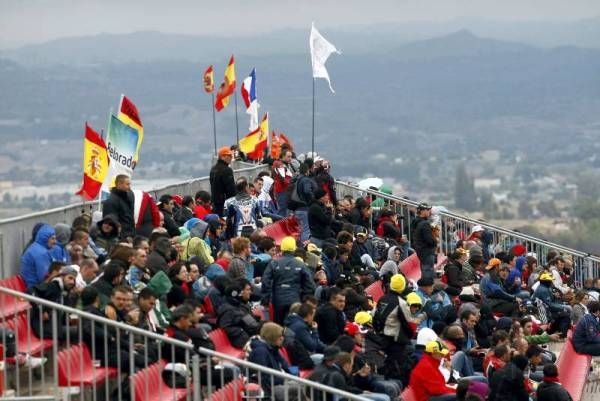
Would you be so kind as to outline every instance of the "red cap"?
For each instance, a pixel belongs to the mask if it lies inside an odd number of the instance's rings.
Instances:
[[[516,244],[518,245],[513,246],[511,250],[512,254],[516,256],[520,256],[524,255],[527,251],[526,247],[525,246],[521,244]]]
[[[349,336],[353,336],[359,333],[363,334],[367,333],[368,330],[364,329],[359,325],[353,322],[347,322],[345,326],[345,331]]]
[[[173,199],[175,203],[181,206],[183,201],[183,197],[181,195],[175,194],[176,195],[172,195],[172,199]]]

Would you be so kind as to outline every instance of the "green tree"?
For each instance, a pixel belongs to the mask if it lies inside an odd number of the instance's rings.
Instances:
[[[454,192],[455,204],[456,207],[467,211],[475,211],[477,207],[477,196],[474,187],[474,181],[467,173],[465,165],[462,163],[457,166],[455,181],[455,188]]]

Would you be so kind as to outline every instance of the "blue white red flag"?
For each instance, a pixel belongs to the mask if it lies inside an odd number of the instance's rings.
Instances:
[[[257,101],[256,80],[256,76],[255,69],[253,69],[247,78],[244,79],[241,86],[241,95],[244,102],[247,108],[246,113],[250,115],[250,123],[249,130],[252,131],[256,130],[258,127],[258,109],[260,106]]]

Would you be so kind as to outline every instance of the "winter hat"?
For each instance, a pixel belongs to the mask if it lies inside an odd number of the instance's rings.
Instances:
[[[420,287],[424,287],[433,286],[434,284],[434,279],[431,277],[422,277],[417,281],[417,285]]]
[[[510,252],[515,256],[520,256],[524,255],[527,251],[526,247],[525,246],[521,244],[517,244],[512,247]]]
[[[55,227],[55,232],[56,238],[59,243],[64,246],[68,244],[70,240],[71,234],[71,226],[68,225],[63,223],[58,223]]]
[[[314,199],[318,200],[327,195],[327,193],[324,189],[320,188],[317,188],[314,192]]]
[[[296,239],[290,236],[286,237],[282,239],[280,247],[282,252],[294,252],[296,249]]]
[[[192,218],[191,218],[185,222],[184,227],[189,231],[191,231],[192,228],[196,222],[200,221],[200,219],[194,217]]]
[[[161,297],[169,292],[172,286],[172,284],[165,272],[163,270],[159,271],[152,277],[147,286],[157,297]]]
[[[390,284],[390,289],[395,292],[400,293],[402,293],[406,287],[406,281],[405,277],[401,274],[396,274],[391,277]]]
[[[411,292],[411,293],[407,295],[406,300],[409,306],[418,305],[422,305],[422,303],[421,299],[417,293],[413,292]]]
[[[449,351],[440,340],[435,340],[427,343],[425,347],[425,352],[432,354],[434,353],[443,355],[444,356],[448,355]]]
[[[490,390],[488,384],[483,382],[477,381],[472,381],[469,385],[468,389],[467,390],[466,395],[474,395],[478,397],[482,400],[486,400]]]
[[[220,217],[216,214],[208,214],[204,217],[204,221],[208,223],[209,223],[212,221],[220,221]]]

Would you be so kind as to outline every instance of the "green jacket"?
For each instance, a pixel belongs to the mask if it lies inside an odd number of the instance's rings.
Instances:
[[[524,336],[524,337],[528,342],[530,344],[545,344],[550,342],[550,335],[546,332],[541,333],[543,334],[536,335]]]

